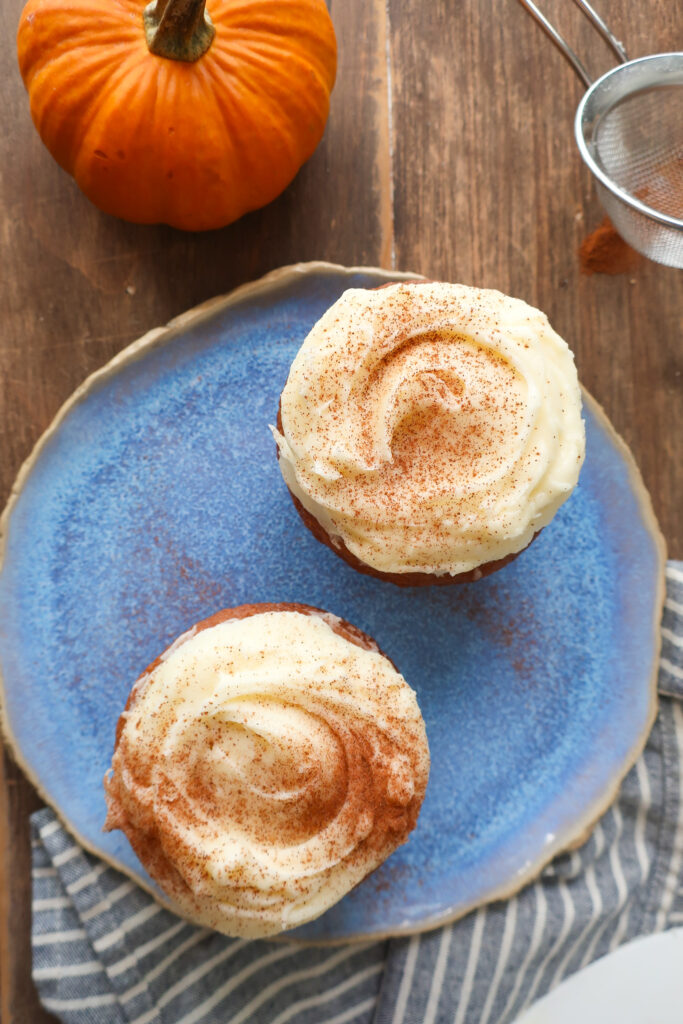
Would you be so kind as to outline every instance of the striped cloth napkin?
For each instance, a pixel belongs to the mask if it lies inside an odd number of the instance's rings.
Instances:
[[[232,940],[181,921],[116,871],[81,850],[48,808],[33,815],[33,976],[44,1006],[64,1022],[86,1024],[364,1024],[505,1024],[567,976],[633,937],[683,924],[683,563],[669,563],[659,680],[660,710],[646,749],[622,785],[618,798],[579,851],[557,857],[537,881],[510,900],[486,906],[451,926],[413,938],[342,946],[303,948],[290,943]]]

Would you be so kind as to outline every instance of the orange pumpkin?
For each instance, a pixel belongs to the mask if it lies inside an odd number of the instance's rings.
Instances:
[[[220,227],[272,200],[287,186],[323,135],[336,69],[336,40],[324,0],[209,0],[207,12],[204,0],[158,0],[145,9],[139,0],[29,0],[22,14],[18,32],[19,67],[30,98],[33,121],[50,153],[100,209],[122,218],[141,223],[165,223],[191,231]]]

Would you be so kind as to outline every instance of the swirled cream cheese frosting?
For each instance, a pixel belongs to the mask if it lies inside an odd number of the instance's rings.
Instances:
[[[146,869],[186,917],[230,935],[258,938],[291,928],[322,914],[404,842],[415,825],[427,783],[429,755],[424,725],[413,690],[367,636],[336,617],[301,605],[253,605],[222,612],[181,636],[137,681],[119,722],[112,767],[104,781],[108,805],[107,829],[122,828]]]
[[[317,322],[296,354],[282,395],[276,437],[281,473],[305,520],[354,564],[382,574],[431,574],[449,579],[481,576],[480,567],[505,560],[522,550],[551,519],[577,483],[585,448],[580,391],[572,353],[539,310],[499,292],[453,284],[409,282],[373,290],[349,289]]]

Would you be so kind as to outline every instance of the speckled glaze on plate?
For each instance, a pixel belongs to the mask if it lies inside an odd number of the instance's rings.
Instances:
[[[632,459],[596,404],[586,395],[587,457],[579,485],[551,524],[519,559],[486,580],[458,587],[405,589],[356,573],[304,529],[281,478],[270,431],[290,362],[310,327],[347,286],[371,287],[404,274],[315,263],[286,268],[196,310],[140,340],[86,382],[63,409],[21,472],[3,521],[4,561],[0,578],[0,652],[4,730],[28,775],[82,843],[155,892],[122,833],[101,833],[105,812],[102,777],[110,762],[116,720],[138,673],[185,628],[221,608],[248,602],[300,601],[337,613],[373,636],[418,693],[432,751],[432,772],[419,824],[407,845],[330,911],[291,936],[318,941],[414,932],[454,919],[480,903],[511,893],[535,876],[552,856],[581,837],[607,806],[644,743],[654,717],[664,552],[649,500]]]

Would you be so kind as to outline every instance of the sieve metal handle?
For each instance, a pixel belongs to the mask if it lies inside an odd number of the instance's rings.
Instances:
[[[532,0],[518,0],[543,29],[569,62],[587,87],[591,86],[593,81],[582,61],[574,51]],[[586,0],[573,0],[608,44],[618,58],[620,63],[626,63],[628,59],[626,52],[622,44],[613,34],[604,21]]]

